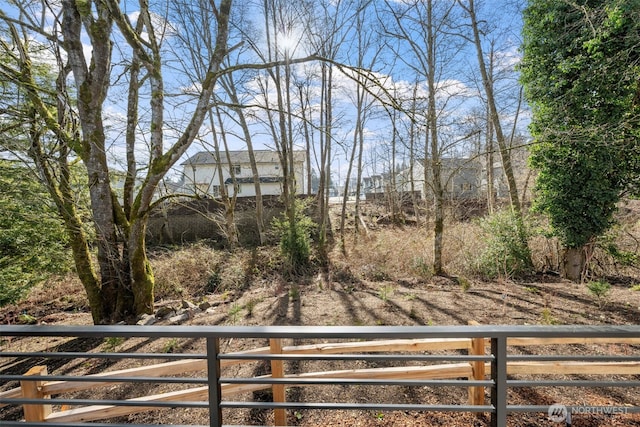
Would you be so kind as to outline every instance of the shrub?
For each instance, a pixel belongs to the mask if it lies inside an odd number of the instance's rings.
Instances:
[[[462,291],[464,292],[468,292],[471,288],[471,281],[465,277],[461,277],[463,276],[457,278],[457,281],[460,286]]]
[[[427,262],[424,257],[418,256],[413,259],[412,269],[415,274],[421,278],[426,279],[430,279],[433,275],[433,270],[432,265]]]
[[[115,352],[117,348],[125,342],[125,338],[123,337],[116,337],[112,336],[110,337],[106,337],[104,340],[105,348],[105,352]]]
[[[384,285],[379,288],[378,292],[378,296],[382,301],[387,302],[390,296],[393,294],[394,290],[393,286],[389,285]]]
[[[294,204],[294,218],[293,225],[285,213],[281,219],[274,218],[273,223],[273,227],[278,234],[280,239],[280,248],[282,256],[286,259],[290,267],[293,271],[297,271],[308,264],[310,260],[311,248],[311,234],[315,227],[314,223],[310,217],[305,214],[305,206],[302,201],[296,200]]]
[[[174,299],[216,291],[221,287],[222,277],[221,267],[224,260],[221,253],[203,243],[195,244],[176,248],[172,250],[156,254],[151,254],[151,262],[155,277],[155,295],[157,299]]]
[[[476,272],[489,280],[501,277],[521,277],[532,272],[533,267],[530,262],[531,257],[529,247],[521,242],[528,240],[522,238],[519,234],[519,230],[523,228],[518,226],[518,218],[510,212],[503,211],[480,220],[480,225],[485,246],[476,260]],[[528,231],[524,231],[528,236]]]
[[[596,281],[592,281],[587,283],[586,285],[590,294],[592,294],[598,300],[598,304],[600,308],[606,303],[606,299],[611,289],[611,285],[607,282],[603,280],[598,280]]]
[[[602,267],[601,275],[616,274],[621,274],[618,270],[628,268],[632,269],[640,267],[640,256],[637,251],[637,241],[629,231],[623,226],[618,224],[614,226],[603,235],[596,240],[597,246],[602,252],[595,252],[598,259],[598,266]]]

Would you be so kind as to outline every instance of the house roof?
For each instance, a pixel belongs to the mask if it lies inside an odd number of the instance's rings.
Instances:
[[[259,180],[260,183],[278,183],[283,181],[283,177],[260,177]],[[237,184],[247,184],[254,183],[253,177],[242,177],[240,178],[236,178],[235,180]],[[233,178],[227,178],[224,183],[227,185],[233,183]]]
[[[209,151],[201,151],[192,156],[182,163],[182,165],[194,165],[217,164],[214,153]],[[254,155],[257,163],[279,163],[279,155],[277,151],[269,150],[254,150]],[[229,151],[229,156],[232,164],[241,164],[250,163],[248,151]],[[301,150],[297,150],[293,152],[294,162],[304,162],[305,158],[306,152]],[[226,156],[222,151],[220,154],[222,161],[226,163]]]

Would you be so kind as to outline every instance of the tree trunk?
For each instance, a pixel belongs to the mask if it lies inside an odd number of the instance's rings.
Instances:
[[[496,194],[494,186],[495,181],[494,174],[494,155],[493,132],[493,123],[491,119],[491,115],[489,106],[487,101],[486,110],[486,145],[485,143],[486,154],[487,204],[487,210],[490,215],[495,212],[496,202]],[[493,43],[489,60],[489,71],[488,76],[491,82],[493,82],[493,70],[494,66],[493,53]]]
[[[431,162],[434,196],[434,252],[433,273],[441,276],[444,272],[442,259],[443,247],[444,221],[444,192],[441,174],[441,162],[438,139],[436,101],[435,97],[436,93],[436,85],[435,78],[436,64],[435,39],[433,19],[433,0],[428,0],[427,5],[427,47],[428,51],[427,56],[428,76],[428,101],[427,124],[431,148]]]
[[[331,183],[332,127],[331,128],[332,118],[332,67],[325,63],[321,63],[321,88],[320,111],[320,153],[321,161],[319,177],[318,203],[320,219],[319,243],[318,247],[321,258],[326,260],[327,256],[328,239],[330,223],[329,210],[329,195]]]
[[[486,197],[487,195],[487,210],[490,215],[495,212],[496,198],[496,194],[494,186],[494,165],[493,128],[491,120],[489,120],[489,115],[487,112],[487,122],[486,145],[485,143],[486,151],[486,168],[487,190]]]
[[[90,10],[80,9],[75,2],[63,1],[63,34],[66,44],[69,63],[77,88],[77,105],[82,133],[82,150],[80,154],[87,168],[91,208],[97,243],[97,257],[103,302],[103,312],[106,317],[113,319],[116,309],[122,261],[117,249],[118,243],[108,164],[105,149],[105,136],[102,118],[103,104],[106,97],[110,74],[111,44],[110,38],[113,21],[105,5],[98,5],[95,18]],[[90,68],[88,68],[81,40],[81,32],[83,21],[90,22],[85,28],[91,35],[93,54]]]
[[[394,224],[399,224],[401,220],[401,215],[399,205],[399,192],[397,186],[397,181],[396,157],[398,133],[397,128],[398,114],[396,110],[393,110],[391,120],[392,120],[391,155],[389,173],[390,171],[390,180],[388,188],[389,200],[389,205],[391,213],[391,217]]]
[[[358,233],[361,220],[363,225],[364,225],[364,221],[361,217],[361,204],[360,195],[362,191],[363,158],[364,144],[364,133],[362,128],[359,133],[358,144],[357,164],[356,191],[356,198],[354,210],[354,218],[356,226],[356,231]],[[365,231],[366,234],[366,226],[364,226]],[[356,234],[356,240],[357,238],[357,233]],[[361,124],[361,128],[363,127]]]
[[[133,221],[128,241],[129,255],[128,261],[131,269],[130,273],[131,277],[132,303],[127,300],[129,298],[126,294],[122,297],[126,299],[124,306],[129,307],[133,306],[134,313],[123,313],[137,316],[143,314],[149,314],[153,313],[154,295],[154,278],[150,264],[146,254],[145,237],[147,218],[139,218]]]
[[[306,109],[308,108],[309,98],[304,96],[302,84],[298,86],[298,91],[300,99],[300,112],[302,120],[303,131],[305,143],[306,159],[306,195],[310,196],[312,193],[312,174],[311,151],[313,144],[309,130],[309,126],[310,116],[307,120]],[[308,115],[311,116],[311,111]]]
[[[578,282],[582,279],[582,275],[585,268],[586,262],[585,250],[582,246],[578,248],[566,248],[563,258],[562,267],[562,276],[567,279]]]
[[[218,122],[218,131],[213,133],[214,150],[217,166],[217,172],[219,180],[220,196],[224,206],[224,233],[226,236],[228,245],[232,249],[236,248],[239,244],[239,240],[235,220],[235,209],[238,191],[238,186],[233,164],[230,155],[224,127],[220,111],[217,105],[215,109]],[[222,161],[218,136],[219,133],[223,142],[226,161],[233,187],[233,195],[229,196],[224,179]],[[216,129],[214,121],[213,115],[210,111],[210,121],[212,129]]]
[[[474,0],[469,0],[469,7],[462,6],[469,12],[474,36],[474,42],[481,75],[487,99],[487,104],[489,108],[489,116],[492,123],[499,149],[504,171],[507,181],[510,198],[510,202],[513,210],[518,217],[522,218],[521,206],[514,173],[511,161],[510,151],[503,133],[499,115],[497,109],[492,81],[488,74],[481,43],[477,20],[475,12]]]
[[[364,94],[359,85],[356,88],[356,123],[353,136],[353,144],[351,150],[345,182],[341,213],[340,226],[340,236],[341,248],[343,252],[346,252],[345,241],[345,225],[347,213],[347,207],[350,189],[349,187],[358,145],[359,135],[361,134],[363,126],[363,98]],[[355,224],[354,224],[356,235],[359,229],[358,218],[354,216]],[[356,198],[358,195],[356,192]]]
[[[416,195],[416,188],[414,176],[415,174],[415,164],[416,160],[415,153],[415,142],[417,139],[417,134],[416,136],[417,129],[415,117],[417,113],[417,96],[418,84],[416,80],[413,89],[412,100],[410,113],[411,115],[409,139],[409,175],[411,198],[416,224],[420,224],[420,216],[418,202]]]

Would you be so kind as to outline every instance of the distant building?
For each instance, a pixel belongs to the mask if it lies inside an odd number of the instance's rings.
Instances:
[[[458,200],[478,198],[483,196],[481,193],[481,180],[483,169],[482,161],[477,159],[455,158],[441,158],[441,176],[446,198]],[[427,158],[427,172],[426,177],[427,181],[425,183],[425,171],[424,160],[419,160],[414,164],[412,169],[408,168],[401,171],[396,175],[396,188],[398,192],[405,193],[410,193],[412,188],[412,180],[413,182],[413,190],[424,200],[431,199],[433,192],[431,184],[432,180],[432,174],[430,160]]]
[[[218,162],[214,153],[205,151],[197,153],[182,163],[184,170],[184,177],[183,192],[193,192],[215,198],[220,197],[220,183]],[[227,153],[221,151],[220,155],[222,172],[222,182],[231,197],[235,194],[239,197],[256,197],[255,185],[248,151],[230,151],[228,155],[230,163],[227,159]],[[269,150],[254,150],[261,192],[265,196],[281,195],[282,191],[283,177],[281,164],[278,152]],[[304,191],[304,177],[306,153],[302,151],[293,151],[294,162],[293,166],[296,183],[297,193]]]
[[[383,194],[385,190],[384,185],[384,179],[382,175],[371,175],[373,176],[363,178],[363,188],[362,190],[365,195],[370,194]]]

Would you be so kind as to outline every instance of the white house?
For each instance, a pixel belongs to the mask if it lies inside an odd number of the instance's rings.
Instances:
[[[441,158],[441,176],[444,186],[446,197],[459,200],[480,197],[481,176],[482,170],[482,163],[478,160],[473,160],[462,158]],[[420,159],[414,165],[413,170],[407,169],[399,172],[396,176],[396,187],[399,192],[410,192],[411,188],[411,184],[412,180],[414,191],[419,192],[420,196],[424,200],[430,198],[432,193],[431,187],[427,184],[425,186],[425,176],[424,161]],[[431,172],[428,168],[427,179],[427,183],[431,182]]]
[[[218,173],[219,168],[215,153],[203,151],[192,156],[183,163],[184,171],[184,184],[185,190],[191,192],[196,191],[200,194],[205,194],[211,197],[216,198],[220,196],[220,179]],[[227,158],[227,153],[221,151],[220,156],[222,168],[222,181],[231,197],[235,193],[239,197],[252,197],[256,195],[253,175],[248,151],[230,151]],[[283,177],[281,164],[278,152],[269,150],[254,150],[254,153],[262,195],[280,195],[282,191]],[[302,151],[293,151],[294,163],[293,167],[295,176],[297,193],[303,192],[306,153]],[[230,164],[233,171],[233,177],[229,166]]]

